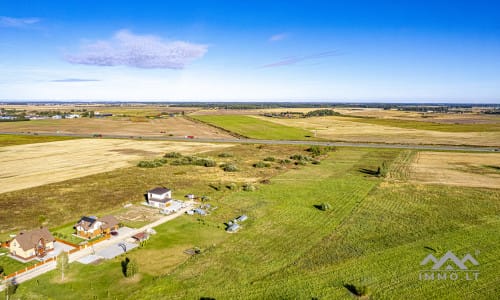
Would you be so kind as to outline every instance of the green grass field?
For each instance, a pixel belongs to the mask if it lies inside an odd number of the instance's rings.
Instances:
[[[190,117],[208,124],[237,134],[245,137],[259,139],[295,140],[315,140],[312,132],[303,129],[282,125],[251,117],[252,116],[232,115],[197,115]]]
[[[23,263],[13,259],[7,256],[8,252],[9,252],[8,249],[4,248],[0,248],[0,265],[3,269],[5,274],[9,274],[13,272],[17,271],[26,267],[34,264],[38,262],[39,261],[32,261],[27,263]]]
[[[410,153],[395,149],[363,149],[339,148],[319,165],[309,165],[274,174],[270,184],[260,184],[255,192],[211,192],[212,204],[220,207],[205,218],[184,216],[157,228],[158,233],[143,248],[132,251],[128,256],[139,263],[139,275],[130,279],[124,278],[120,270],[121,257],[95,265],[72,264],[67,281],[61,283],[58,271],[53,271],[19,286],[16,296],[22,299],[156,299],[164,297],[171,299],[200,299],[204,297],[219,299],[349,299],[355,298],[343,285],[368,286],[372,299],[493,299],[500,293],[499,269],[500,237],[497,233],[500,229],[500,190],[433,185],[411,184],[403,180],[405,176],[390,176],[401,180],[396,182],[368,174],[362,169],[375,170],[382,162],[401,161]],[[479,262],[480,275],[478,281],[419,281],[420,261],[435,248],[435,255],[440,256],[449,250],[461,257],[470,252]],[[225,234],[223,223],[241,214],[250,216],[237,234]],[[196,245],[203,250],[201,254],[189,257],[181,252]],[[322,211],[314,206],[325,202],[331,204],[332,210]],[[256,152],[255,148],[243,146],[238,154]],[[263,157],[279,149],[269,148]],[[400,168],[389,168],[393,172],[406,172]]]
[[[22,144],[41,143],[74,139],[73,137],[52,136],[48,136],[14,135],[10,135],[0,134],[0,147],[5,146],[20,145]]]
[[[500,131],[500,123],[490,124],[447,124],[430,122],[406,120],[374,118],[358,117],[347,117],[349,121],[373,124],[385,126],[389,126],[408,129],[413,129],[426,130],[446,132],[495,132]]]

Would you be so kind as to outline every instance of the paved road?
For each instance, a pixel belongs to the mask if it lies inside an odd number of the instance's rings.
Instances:
[[[165,216],[154,222],[146,225],[138,229],[135,229],[123,235],[100,242],[91,247],[86,248],[69,255],[69,261],[70,263],[113,245],[126,240],[136,234],[158,226],[164,223],[174,219],[182,215],[188,210],[193,208],[195,204],[194,202],[186,202],[188,206],[173,214]],[[19,284],[23,282],[27,281],[52,270],[56,269],[56,262],[50,262],[32,270],[26,272],[14,277],[15,282]],[[0,291],[4,290],[4,286],[0,285]]]
[[[408,149],[427,150],[450,151],[463,151],[486,152],[500,152],[500,148],[492,147],[468,146],[436,145],[404,144],[367,143],[361,142],[340,142],[318,141],[278,140],[245,139],[241,138],[199,138],[189,139],[182,137],[152,136],[109,135],[102,135],[101,138],[120,139],[148,140],[198,142],[221,143],[235,143],[258,144],[289,145],[312,145],[329,146],[350,147],[373,148],[385,148]],[[0,132],[0,134],[27,135],[50,136],[60,136],[86,138],[93,138],[93,135],[89,134],[55,133],[30,133],[8,132]]]

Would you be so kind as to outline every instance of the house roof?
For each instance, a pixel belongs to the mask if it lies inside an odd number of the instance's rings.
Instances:
[[[101,218],[99,218],[99,221],[103,223],[100,227],[104,229],[113,227],[119,224],[118,220],[114,217],[115,216],[109,215]]]
[[[145,232],[142,232],[138,233],[132,236],[132,238],[137,239],[135,240],[141,241],[147,239],[149,235]]]
[[[78,225],[84,228],[84,230],[89,230],[92,225],[97,221],[97,217],[92,216],[88,217],[89,216],[84,216],[77,222],[76,226],[78,226]]]
[[[148,193],[160,195],[164,194],[170,191],[171,191],[171,190],[167,188],[157,187],[156,188],[149,190]]]
[[[52,242],[56,240],[46,227],[40,227],[42,228],[32,230],[27,232],[22,232],[14,238],[19,244],[21,248],[25,251],[34,248],[39,241],[43,238],[47,242]]]

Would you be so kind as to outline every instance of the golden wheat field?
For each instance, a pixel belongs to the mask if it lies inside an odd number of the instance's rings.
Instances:
[[[185,142],[138,141],[110,139],[79,139],[64,141],[21,145],[2,147],[0,151],[0,193],[48,184],[99,173],[105,172],[135,164],[139,159],[158,157],[167,152],[176,151],[185,154],[200,153],[232,146],[228,144],[191,143]]]

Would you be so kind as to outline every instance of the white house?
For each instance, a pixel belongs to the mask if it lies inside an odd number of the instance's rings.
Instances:
[[[165,188],[157,187],[147,192],[147,196],[148,204],[151,206],[159,208],[163,208],[167,207],[171,203],[168,203],[172,200],[171,191],[172,190]]]

